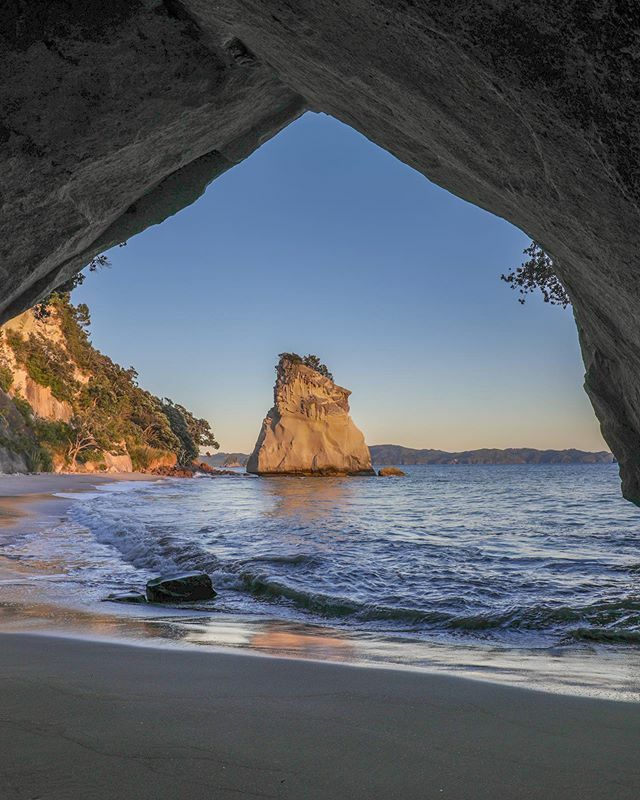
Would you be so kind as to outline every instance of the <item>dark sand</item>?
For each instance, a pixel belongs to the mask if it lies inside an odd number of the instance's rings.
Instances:
[[[558,696],[450,677],[230,654],[187,652],[37,636],[4,634],[0,636],[0,794],[4,800],[95,800],[121,798],[144,800],[221,799],[244,797],[345,800],[454,798],[458,800],[590,800],[637,800],[640,796],[640,705]]]

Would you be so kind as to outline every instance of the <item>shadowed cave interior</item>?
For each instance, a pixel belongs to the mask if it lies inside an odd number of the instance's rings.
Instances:
[[[640,157],[637,9],[611,9],[607,3],[466,3],[462,5],[362,2],[295,4],[284,2],[166,0],[162,2],[116,3],[90,9],[76,2],[12,8],[0,31],[5,46],[0,75],[3,155],[2,319],[6,320],[36,302],[99,253],[168,217],[197,198],[209,182],[237,163],[309,108],[335,116],[448,190],[514,223],[550,252],[572,301],[586,369],[585,386],[607,441],[620,464],[624,496],[640,502],[640,332],[636,321],[639,286],[637,271]]]

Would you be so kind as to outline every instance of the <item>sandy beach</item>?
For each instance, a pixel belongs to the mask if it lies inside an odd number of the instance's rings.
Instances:
[[[1,635],[0,644],[1,693],[0,744],[3,797],[15,799],[122,798],[232,798],[239,797],[426,800],[446,797],[469,800],[582,800],[608,798],[636,800],[640,793],[640,769],[636,755],[640,738],[640,716],[637,705],[555,696],[442,676],[226,654],[184,652],[27,635]]]
[[[0,475],[0,526],[15,524],[19,519],[25,515],[50,511],[63,511],[68,502],[63,498],[54,497],[56,493],[80,492],[90,491],[99,485],[123,481],[148,481],[159,480],[157,476],[140,473],[75,474],[41,473],[40,474],[24,475],[18,474]],[[46,503],[46,510],[41,504]]]
[[[636,756],[640,739],[639,704],[557,695],[455,677],[406,670],[368,668],[217,651],[163,647],[141,640],[138,645],[25,633],[1,633],[0,638],[0,770],[6,800],[90,798],[225,798],[246,797],[347,799],[446,798],[472,800],[637,798],[640,794],[640,770]],[[40,476],[4,476],[0,484],[0,505],[4,518],[2,537],[37,514],[63,514],[67,500],[53,497],[50,492],[88,491],[100,482],[149,478],[145,476]]]

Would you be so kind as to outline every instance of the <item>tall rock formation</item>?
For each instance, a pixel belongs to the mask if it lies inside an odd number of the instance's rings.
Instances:
[[[340,475],[374,475],[370,454],[362,433],[354,424],[349,414],[349,390],[339,386],[316,370],[305,365],[290,354],[283,354],[276,368],[277,377],[274,389],[274,405],[265,418],[253,452],[247,462],[247,471],[254,474],[269,475],[284,474],[317,476]]]

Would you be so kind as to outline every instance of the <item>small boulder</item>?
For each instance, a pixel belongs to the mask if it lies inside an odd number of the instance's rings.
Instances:
[[[217,594],[213,588],[211,578],[205,573],[193,572],[195,573],[183,573],[166,576],[161,576],[146,583],[146,598],[149,602],[162,603],[188,602],[213,599]]]
[[[406,473],[400,469],[396,467],[385,467],[380,469],[378,473],[379,476],[383,477],[398,476],[396,477],[406,476]]]
[[[142,604],[147,602],[147,599],[145,595],[131,590],[130,592],[118,593],[110,595],[105,600],[112,602],[125,603]]]

